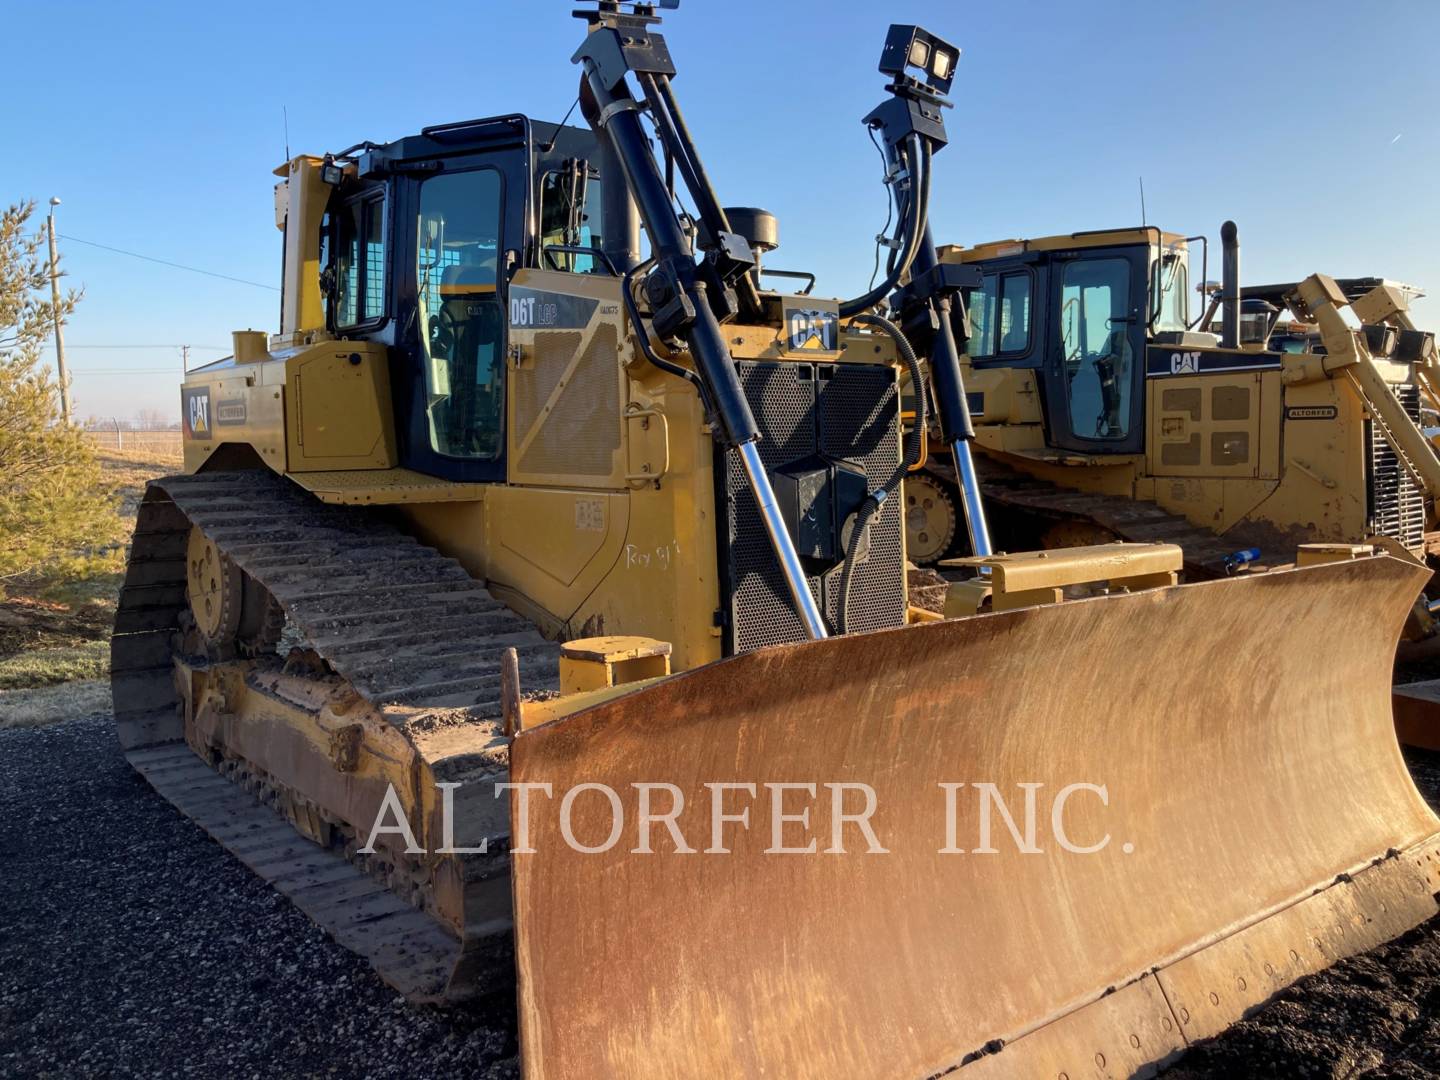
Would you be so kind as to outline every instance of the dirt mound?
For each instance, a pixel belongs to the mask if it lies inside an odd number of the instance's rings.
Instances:
[[[1309,977],[1282,992],[1265,1007],[1216,1038],[1196,1045],[1165,1075],[1173,1080],[1216,1080],[1240,1076],[1264,1080],[1298,1077],[1415,1080],[1440,1075],[1440,918],[1436,918],[1392,942]],[[1406,757],[1419,788],[1433,806],[1440,810],[1440,753],[1407,750]]]

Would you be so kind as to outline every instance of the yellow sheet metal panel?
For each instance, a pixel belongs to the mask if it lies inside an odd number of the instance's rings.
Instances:
[[[562,694],[591,691],[670,675],[670,643],[649,638],[633,636],[608,636],[571,640],[560,647],[560,685]]]
[[[185,471],[194,473],[225,444],[250,445],[266,465],[278,472],[285,472],[288,464],[284,422],[285,399],[284,386],[267,383],[264,376],[270,370],[283,371],[283,363],[272,361],[239,365],[228,358],[187,375],[181,387],[182,437]]]
[[[998,454],[1016,454],[1031,450],[1043,450],[1046,445],[1044,427],[1038,423],[1018,425],[976,423],[976,429],[975,449],[982,451],[992,451]]]
[[[973,403],[979,394],[981,408],[971,410],[977,426],[1041,424],[1043,419],[1034,371],[1028,369],[997,367],[975,369],[967,364],[964,370],[965,388]]]
[[[1283,387],[1281,480],[1275,494],[1256,513],[1270,521],[1315,524],[1307,540],[1362,541],[1366,532],[1367,494],[1363,404],[1343,379]]]
[[[321,329],[325,326],[324,300],[320,290],[320,257],[321,223],[332,189],[320,179],[321,159],[300,154],[276,170],[276,174],[286,178],[276,185],[275,196],[277,225],[285,234],[281,330],[281,337]]]
[[[1079,249],[1118,245],[1163,243],[1169,249],[1186,250],[1185,237],[1181,234],[1168,232],[1152,227],[1142,227],[1093,231],[1027,239],[1009,239],[984,242],[972,246],[944,245],[938,250],[942,262],[972,262],[1023,253],[1029,251],[1049,251]]]
[[[385,505],[416,503],[463,502],[483,501],[487,485],[455,482],[402,468],[335,470],[296,473],[293,477],[298,484],[326,503]]]
[[[260,363],[271,359],[268,349],[268,336],[262,331],[248,330],[232,331],[232,340],[236,364]]]
[[[1280,475],[1281,437],[1283,422],[1282,403],[1283,389],[1279,372],[1271,371],[1260,374],[1260,410],[1258,477],[1267,480],[1278,480]]]
[[[621,489],[627,486],[626,423],[623,416],[627,381],[625,369],[634,348],[626,333],[617,279],[547,271],[524,270],[515,275],[510,294],[510,349],[506,401],[509,481],[516,485]]]
[[[382,343],[336,340],[309,347],[287,360],[287,385],[290,408],[286,423],[291,472],[345,469],[391,469],[396,463],[393,405],[390,393],[387,349]]]
[[[513,859],[522,1042],[526,1075],[541,1080],[598,1076],[928,1076],[948,1071],[994,1040],[1022,1043],[1055,1020],[1204,948],[1439,832],[1440,824],[1412,784],[1391,728],[1389,675],[1395,640],[1426,571],[1387,556],[765,649],[720,662],[519,735],[512,748],[512,780],[551,783],[554,799],[533,801],[527,854]],[[602,853],[572,849],[561,830],[560,802],[578,783],[607,783],[621,803],[621,837]],[[680,854],[664,828],[650,830],[651,853],[638,855],[638,783],[673,782],[686,800],[674,823],[693,854]],[[1175,1043],[1121,1015],[1050,1053],[1093,1062],[1094,1039],[1141,1039],[1147,1061],[1167,1055]],[[583,845],[603,847],[615,821],[609,799],[591,789],[570,800],[565,827]],[[995,816],[988,845],[980,837],[979,806],[1001,795],[1013,811],[1019,839]],[[721,821],[721,844],[713,844],[713,783],[755,784],[721,791],[726,814],[750,809],[749,825]],[[850,819],[870,805],[860,789],[843,789],[839,815],[826,784],[868,784],[875,798],[867,821],[883,854]],[[1036,842],[1026,843],[1026,789],[1035,793]],[[1346,626],[1345,649],[1320,650],[1337,625]],[[816,794],[768,786],[815,782]],[[771,850],[813,841],[815,854]],[[605,920],[575,919],[576,910],[605,910]],[[772,832],[776,802],[792,818]],[[1248,983],[1251,1004],[1273,992]]]
[[[493,494],[487,525],[493,538],[491,574],[496,580],[515,585],[559,614],[569,614],[562,606],[553,606],[545,601],[559,589],[568,589],[603,552],[607,568],[618,557],[628,518],[628,495],[551,489],[497,488]]]
[[[1232,372],[1209,375],[1179,376],[1147,380],[1149,457],[1148,470],[1155,476],[1252,477],[1259,475],[1261,455],[1261,374],[1252,372]]]

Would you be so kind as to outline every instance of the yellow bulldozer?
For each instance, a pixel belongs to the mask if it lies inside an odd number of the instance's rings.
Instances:
[[[1179,543],[1192,579],[1221,575],[1243,561],[1285,562],[1303,542],[1357,543],[1380,535],[1424,556],[1428,506],[1440,488],[1440,460],[1423,432],[1422,407],[1434,411],[1439,373],[1433,335],[1414,326],[1408,304],[1420,291],[1380,278],[1332,279],[1320,274],[1298,283],[1240,287],[1238,230],[1228,221],[1222,229],[1224,279],[1197,320],[1188,311],[1191,246],[1198,240],[1147,226],[941,249],[941,260],[969,266],[976,275],[966,308],[953,316],[966,341],[966,378],[982,490],[1005,548],[1058,547],[1120,539]],[[942,447],[906,484],[910,558],[931,565],[967,547],[959,479]],[[1209,332],[1219,309],[1219,333]]]
[[[526,1076],[1125,1076],[1168,1060],[1302,975],[1403,932],[1437,912],[1440,826],[1410,782],[1390,725],[1388,655],[1426,572],[1411,560],[1365,551],[1239,580],[1176,585],[1182,554],[1174,545],[1121,545],[985,559],[996,612],[946,621],[909,605],[899,483],[923,452],[927,405],[904,431],[898,384],[926,355],[941,428],[965,463],[962,371],[948,323],[956,279],[938,258],[926,220],[930,171],[959,49],[915,26],[892,26],[880,61],[890,94],[866,122],[885,138],[898,203],[895,258],[877,289],[844,302],[764,288],[775,219],[719,203],[673,93],[674,66],[652,6],[599,2],[576,55],[587,131],[507,113],[283,165],[275,197],[285,248],[280,332],[236,332],[233,356],[188,373],[182,388],[186,474],[152,482],[141,505],[111,647],[116,720],[128,760],[163,795],[413,1000],[444,1002],[514,984]],[[1075,580],[1109,581],[1111,595],[1058,603],[1029,601]],[[873,312],[898,287],[921,341]]]

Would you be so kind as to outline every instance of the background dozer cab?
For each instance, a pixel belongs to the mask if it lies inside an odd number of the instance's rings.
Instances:
[[[1421,430],[1421,396],[1435,372],[1434,337],[1413,327],[1407,311],[1413,290],[1379,279],[1314,279],[1282,285],[1239,287],[1238,236],[1229,222],[1222,231],[1226,280],[1201,317],[1189,316],[1190,246],[1195,240],[1155,228],[1121,229],[942,249],[942,258],[976,269],[982,277],[968,299],[967,382],[985,494],[1005,548],[1055,547],[1122,539],[1170,541],[1182,545],[1191,577],[1222,575],[1243,551],[1272,564],[1289,561],[1298,542],[1354,543],[1383,535],[1422,555],[1428,503],[1440,485],[1440,464]],[[927,565],[964,549],[965,536],[950,459],[941,449],[906,487],[910,557]],[[1219,308],[1220,333],[1206,332]]]
[[[881,59],[891,96],[866,120],[884,134],[898,206],[895,256],[876,290],[845,302],[765,290],[758,258],[777,241],[773,217],[719,203],[674,98],[672,62],[652,7],[599,3],[577,55],[589,132],[504,114],[284,165],[276,199],[285,246],[282,330],[237,333],[235,356],[190,373],[183,386],[187,475],[154,481],[142,502],[111,650],[117,727],[129,760],[161,792],[412,999],[438,1001],[517,981],[523,1063],[528,1076],[926,1076],[964,1066],[978,1075],[1141,1068],[1220,1028],[1291,980],[1432,915],[1437,823],[1410,784],[1390,730],[1383,665],[1422,571],[1384,554],[1232,582],[1176,587],[1177,548],[1111,546],[1065,559],[1063,571],[1154,585],[1123,595],[942,621],[909,610],[898,490],[927,430],[924,402],[903,445],[897,374],[927,356],[942,438],[966,469],[970,421],[950,313],[961,278],[943,268],[926,223],[929,177],[959,49],[913,26],[892,27]],[[1033,808],[1020,809],[1020,845],[973,858],[946,821],[946,791],[1043,792],[1059,846],[1031,844]],[[1043,560],[1018,556],[989,567],[1044,591]],[[899,286],[911,337],[871,309]],[[1344,612],[1345,645],[1316,670],[1316,649]],[[673,169],[698,216],[687,224],[665,179]],[[619,834],[642,814],[658,843]]]

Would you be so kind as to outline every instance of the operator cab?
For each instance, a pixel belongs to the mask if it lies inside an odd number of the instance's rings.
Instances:
[[[365,143],[327,160],[326,179],[334,182],[320,227],[320,278],[326,330],[335,337],[376,341],[389,346],[400,465],[455,482],[502,482],[506,479],[505,377],[510,275],[521,266],[580,273],[605,273],[598,143],[590,130],[538,122],[516,115],[438,126],[384,145]]]
[[[1044,404],[1050,442],[1054,447],[1091,453],[1138,453],[1143,451],[1144,382],[1148,344],[1196,339],[1188,330],[1188,263],[1184,237],[1151,228],[1082,233],[1030,241],[1002,241],[959,251],[959,258],[982,269],[982,285],[967,298],[971,334],[966,352],[976,370],[994,367],[1035,369]],[[1205,334],[1204,343],[1214,345],[1215,339]]]

